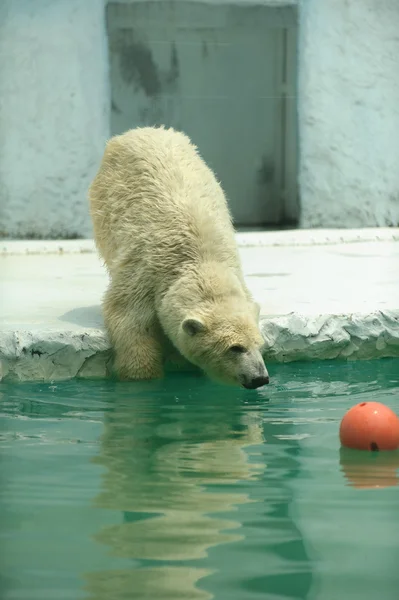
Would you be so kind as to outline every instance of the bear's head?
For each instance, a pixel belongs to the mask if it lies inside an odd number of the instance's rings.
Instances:
[[[185,316],[181,323],[178,338],[178,346],[181,353],[191,362],[203,370],[210,378],[226,383],[243,386],[248,389],[255,389],[269,383],[269,376],[262,357],[261,350],[264,342],[258,326],[259,306],[245,300],[241,302],[232,302],[225,304],[214,304]]]

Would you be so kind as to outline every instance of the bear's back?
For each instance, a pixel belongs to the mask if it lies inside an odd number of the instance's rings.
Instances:
[[[110,140],[107,145],[102,164],[90,192],[92,216],[100,250],[107,264],[111,264],[119,257],[124,259],[127,253],[134,255],[139,252],[142,259],[171,269],[187,261],[191,262],[217,256],[219,260],[230,259],[236,254],[234,232],[226,200],[222,188],[187,136],[172,129],[146,127],[132,130]]]

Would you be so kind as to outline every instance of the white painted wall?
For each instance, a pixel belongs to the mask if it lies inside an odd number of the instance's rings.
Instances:
[[[399,0],[300,0],[300,55],[299,98],[300,159],[301,223],[303,227],[354,227],[399,225]]]
[[[90,236],[91,232],[87,203],[87,189],[99,163],[109,131],[109,105],[108,62],[103,0],[0,0],[0,235],[50,237]],[[399,0],[299,0],[300,12],[299,76],[300,186],[303,227],[357,227],[399,224]],[[286,0],[259,0],[264,4],[284,4]],[[254,4],[256,0],[237,0],[241,3]]]
[[[109,127],[108,66],[103,0],[0,0],[0,233],[16,237],[31,233],[37,236],[88,236],[91,231],[86,199],[87,189],[102,154]]]

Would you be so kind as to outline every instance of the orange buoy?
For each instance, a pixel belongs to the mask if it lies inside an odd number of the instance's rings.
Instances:
[[[395,450],[399,448],[399,418],[393,411],[382,403],[374,402],[363,402],[351,408],[344,416],[341,422],[339,434],[342,446],[353,449],[374,451],[383,450]]]

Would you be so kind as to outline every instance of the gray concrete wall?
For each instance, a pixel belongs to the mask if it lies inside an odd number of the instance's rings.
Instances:
[[[0,5],[0,235],[46,237],[90,236],[91,232],[86,200],[87,188],[99,162],[109,130],[109,93],[107,44],[103,0],[1,0]],[[300,0],[299,93],[300,160],[299,181],[303,227],[361,227],[399,224],[399,139],[395,132],[399,131],[399,3],[395,0]],[[264,0],[269,5],[285,4],[284,0]],[[259,4],[254,1],[238,0],[240,4]]]
[[[399,0],[301,0],[299,57],[300,61],[299,98],[301,223],[302,227],[358,227],[399,225]]]
[[[109,130],[108,62],[103,0],[1,0],[0,8],[0,234],[15,237],[66,237],[89,236],[91,232],[86,199],[87,187],[98,165]]]
[[[109,3],[107,13],[112,104],[111,133],[118,134],[135,127],[161,124],[185,131],[199,148],[203,157],[223,184],[236,226],[267,226],[288,222],[296,222],[298,217],[296,146],[296,53],[297,11],[291,7],[212,5],[201,3],[149,0],[145,3]]]

